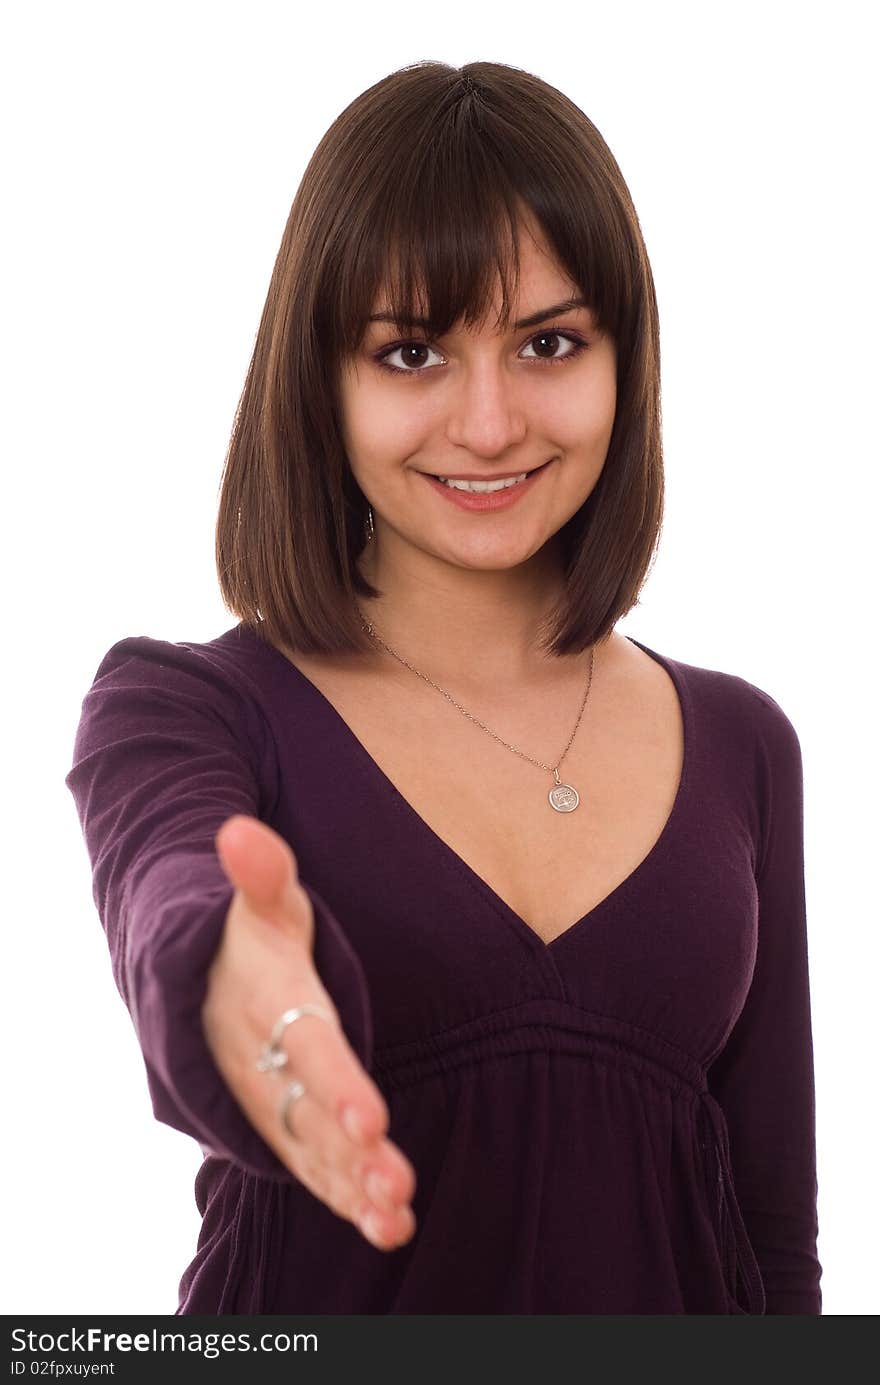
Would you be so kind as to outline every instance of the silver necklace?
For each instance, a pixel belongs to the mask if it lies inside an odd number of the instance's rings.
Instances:
[[[450,703],[502,745],[543,770],[553,773],[555,782],[548,795],[548,800],[556,812],[567,813],[575,810],[579,803],[579,794],[572,785],[560,781],[558,769],[571,746],[580,723],[589,693],[593,675],[594,647],[591,647],[589,672],[586,689],[576,723],[566,746],[555,766],[550,766],[527,755],[520,749],[506,742],[478,719],[471,714],[446,691],[426,675],[417,669],[382,640],[376,632],[372,624],[366,619],[358,604],[357,608],[363,627],[373,640],[383,647],[386,651],[442,694]]]

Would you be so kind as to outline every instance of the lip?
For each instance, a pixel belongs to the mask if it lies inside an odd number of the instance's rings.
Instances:
[[[429,474],[421,473],[432,487],[448,501],[465,510],[480,512],[492,512],[510,507],[535,486],[555,459],[552,459],[531,471],[525,480],[513,486],[489,493],[479,493],[463,491],[448,487]]]

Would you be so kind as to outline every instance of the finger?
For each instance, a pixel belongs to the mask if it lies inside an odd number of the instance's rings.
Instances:
[[[286,1153],[299,1178],[335,1211],[361,1227],[365,1212],[374,1212],[376,1225],[367,1239],[399,1244],[411,1237],[416,1222],[408,1201],[416,1181],[407,1160],[389,1141],[384,1140],[372,1152],[353,1147],[336,1125],[307,1093],[286,1104],[286,1124],[284,1120],[284,1093],[279,1100],[279,1122],[289,1140]]]
[[[315,1016],[304,1015],[285,1029],[281,1045],[287,1054],[287,1063],[274,1074],[289,1084],[294,1078],[305,1087],[307,1095],[291,1104],[289,1120],[304,1102],[316,1135],[320,1135],[324,1156],[338,1167],[351,1168],[369,1155],[375,1169],[390,1181],[386,1199],[389,1203],[411,1201],[415,1187],[415,1173],[409,1161],[387,1138],[390,1115],[382,1093],[364,1069],[341,1028],[337,1024],[330,1025]],[[359,1127],[353,1127],[347,1114],[354,1111],[360,1119]]]
[[[368,1198],[351,1196],[350,1184],[334,1171],[322,1166],[306,1165],[299,1180],[323,1203],[338,1215],[353,1224],[368,1241],[379,1249],[393,1250],[411,1239],[416,1227],[415,1215],[409,1207],[402,1209],[393,1217],[374,1207]]]
[[[283,918],[292,907],[298,920],[305,893],[299,885],[297,860],[291,846],[273,829],[258,819],[237,813],[225,820],[215,837],[215,847],[227,877],[240,893],[244,901],[254,912],[263,916]]]
[[[358,1058],[334,1012],[334,1020],[329,1022],[307,1013],[288,1025],[281,1035],[280,1046],[287,1055],[287,1066],[279,1071],[294,1073],[329,1117],[335,1121],[354,1144],[367,1148],[388,1132],[389,1112],[383,1095]]]
[[[317,1161],[350,1180],[353,1188],[369,1197],[378,1207],[391,1211],[411,1200],[415,1189],[415,1176],[410,1162],[387,1137],[366,1148],[353,1144],[340,1127],[306,1091],[295,1099],[285,1102],[285,1093],[282,1089],[278,1099],[279,1120],[285,1132]],[[289,1078],[283,1086],[290,1086]]]

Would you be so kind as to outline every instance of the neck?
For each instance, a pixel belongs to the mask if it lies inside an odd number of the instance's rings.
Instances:
[[[477,570],[437,561],[424,553],[380,551],[375,539],[366,546],[359,565],[365,577],[382,593],[378,598],[357,598],[361,612],[374,626],[376,634],[401,657],[441,685],[445,676],[458,687],[539,688],[557,683],[562,670],[584,667],[588,653],[559,658],[541,647],[548,630],[548,617],[564,589],[561,566],[550,545],[528,562],[506,570]],[[376,659],[387,664],[398,662],[379,645]]]

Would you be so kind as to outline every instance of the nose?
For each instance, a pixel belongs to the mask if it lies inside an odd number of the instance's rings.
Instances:
[[[486,360],[472,364],[464,370],[450,398],[446,432],[450,443],[476,456],[492,459],[503,454],[525,438],[527,430],[525,410],[517,397],[516,385],[497,361]]]

